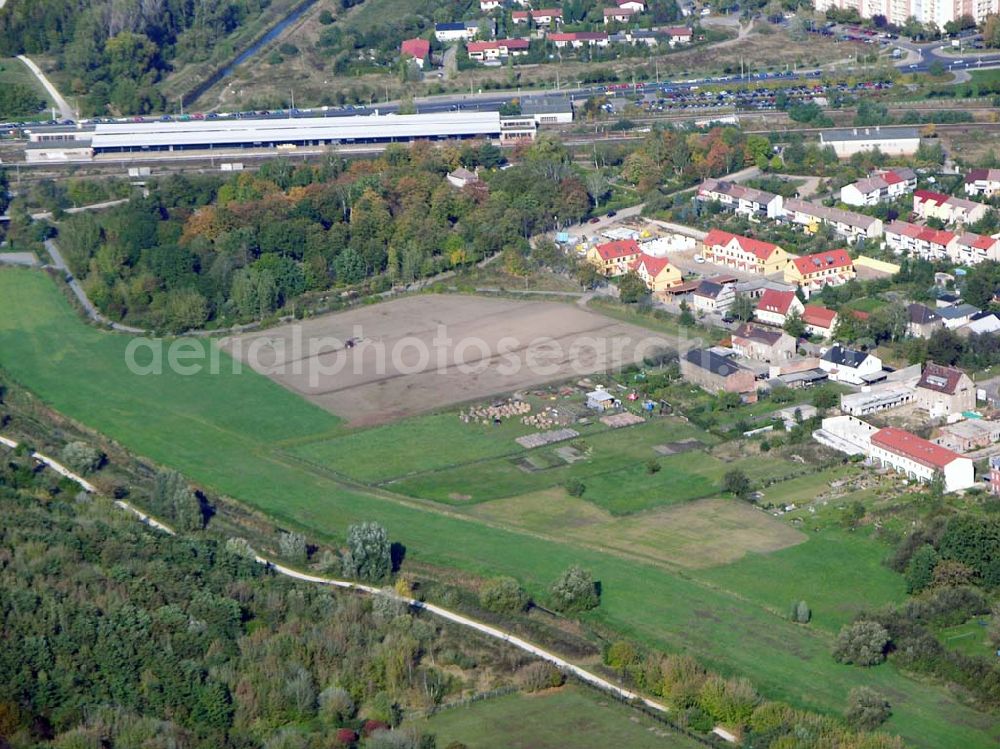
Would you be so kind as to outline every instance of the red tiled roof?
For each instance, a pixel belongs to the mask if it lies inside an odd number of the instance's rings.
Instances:
[[[413,56],[416,59],[423,59],[427,58],[430,52],[430,42],[425,39],[415,38],[404,40],[401,44],[400,50],[401,54]]]
[[[959,240],[961,244],[978,249],[984,250],[988,250],[993,247],[997,240],[991,237],[968,232],[962,235]]]
[[[597,246],[596,250],[601,258],[606,261],[623,258],[629,255],[637,254],[640,252],[638,244],[635,240],[630,239],[626,240],[616,240]]]
[[[942,246],[948,245],[956,236],[954,233],[944,230],[939,230],[925,227],[916,237],[918,240]]]
[[[512,11],[512,18],[525,19],[531,17],[535,18],[546,17],[556,17],[561,18],[563,14],[561,9],[555,8],[548,9],[543,9],[519,11]]]
[[[686,27],[668,27],[662,30],[664,33],[670,36],[691,36],[693,32],[690,28]]]
[[[842,249],[837,249],[794,258],[792,261],[801,274],[806,275],[823,270],[852,267],[853,262],[847,252]]]
[[[718,229],[711,229],[705,238],[704,244],[711,247],[728,245],[734,239],[743,251],[754,254],[759,260],[766,261],[778,247],[774,244],[744,236],[732,234]]]
[[[650,277],[655,278],[666,268],[670,266],[670,260],[666,257],[655,257],[643,253],[632,264],[633,269],[638,270],[640,265],[644,265],[646,270]]]
[[[850,314],[856,319],[860,321],[865,321],[869,319],[870,315],[869,313],[861,310],[848,310],[849,314]]]
[[[922,202],[931,202],[937,204],[943,204],[949,200],[949,196],[944,194],[923,189],[919,189],[913,192],[915,198],[919,199]]]
[[[545,35],[547,39],[554,42],[561,41],[570,41],[599,40],[608,38],[607,32],[566,32],[564,33],[549,33]]]
[[[774,312],[782,315],[787,314],[795,298],[795,292],[791,291],[779,291],[772,289],[767,289],[761,297],[756,309],[770,312]]]
[[[831,328],[837,315],[836,311],[817,305],[806,305],[802,314],[802,319],[805,324],[828,329]]]
[[[879,430],[872,435],[871,440],[872,444],[931,468],[943,469],[962,455],[930,442],[902,429],[894,427],[888,427]]]
[[[513,39],[504,39],[489,41],[472,42],[466,45],[469,53],[485,51],[489,49],[497,49],[504,47],[510,50],[527,50],[531,43],[526,39],[515,38]]]
[[[889,185],[897,184],[906,181],[896,173],[890,170],[885,172],[881,174],[882,179]]]

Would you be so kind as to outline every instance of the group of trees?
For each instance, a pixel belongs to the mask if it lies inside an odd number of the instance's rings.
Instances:
[[[379,159],[295,166],[283,161],[269,162],[255,174],[241,173],[220,184],[210,178],[169,177],[153,185],[149,199],[137,198],[102,215],[77,215],[61,223],[59,243],[72,269],[98,307],[111,317],[178,332],[214,321],[265,317],[306,291],[371,282],[374,290],[468,264],[497,252],[508,252],[513,267],[529,253],[528,238],[559,223],[577,222],[592,209],[589,187],[572,166],[567,150],[546,136],[519,152],[519,165],[502,171],[488,171],[502,162],[503,155],[493,144],[391,147]],[[443,175],[460,165],[485,168],[482,181],[457,191]]]
[[[739,128],[717,127],[703,133],[688,133],[666,127],[655,126],[636,149],[626,157],[622,166],[622,177],[643,193],[648,193],[663,185],[681,186],[710,177],[729,173],[755,161],[758,152],[753,147],[755,142],[747,138]]]
[[[551,605],[555,610],[567,613],[577,613],[596,608],[600,602],[601,587],[599,582],[595,581],[590,571],[577,566],[571,566],[564,571],[550,588]],[[502,614],[514,614],[523,612],[533,603],[531,598],[515,579],[508,577],[500,577],[486,582],[479,593],[479,602],[485,609]]]
[[[72,92],[82,96],[81,107],[86,114],[104,114],[108,105],[123,114],[141,113],[163,108],[164,102],[155,85],[174,60],[193,62],[208,59],[217,44],[247,20],[257,17],[268,4],[267,0],[217,0],[193,3],[182,0],[99,0],[83,4],[70,0],[41,0],[33,3],[7,3],[0,11],[0,46],[8,56],[21,53],[50,55],[73,77]]]
[[[26,452],[0,455],[0,588],[0,639],[18,646],[0,648],[0,745],[67,748],[89,746],[266,747],[356,746],[414,749],[433,746],[432,737],[400,724],[405,710],[431,707],[463,687],[466,678],[479,681],[478,668],[516,669],[528,660],[515,654],[499,655],[453,635],[389,598],[365,599],[271,576],[234,544],[222,544],[203,533],[166,536],[125,518],[102,499],[75,497],[76,488],[49,472],[38,472]],[[355,560],[365,558],[358,575],[383,577],[389,553],[383,531],[366,524],[348,531],[348,546]],[[163,473],[155,481],[156,511],[188,490],[182,477]],[[72,442],[65,453],[82,452]]]

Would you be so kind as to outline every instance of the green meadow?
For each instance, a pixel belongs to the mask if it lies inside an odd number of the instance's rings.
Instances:
[[[868,669],[837,665],[829,655],[833,634],[845,613],[826,609],[824,598],[875,607],[899,599],[899,587],[889,584],[872,541],[855,537],[856,549],[840,545],[836,535],[812,534],[802,543],[760,558],[748,557],[714,570],[691,573],[671,563],[590,542],[583,545],[555,524],[542,531],[511,527],[502,516],[480,517],[473,513],[491,502],[465,507],[399,494],[397,485],[363,491],[333,471],[287,451],[284,446],[333,443],[345,435],[339,420],[253,372],[232,373],[232,363],[222,355],[220,373],[134,375],[125,364],[130,338],[101,331],[82,323],[52,281],[36,271],[0,269],[0,367],[10,376],[60,412],[107,435],[138,454],[181,471],[209,491],[233,497],[321,540],[340,541],[348,523],[377,519],[406,547],[408,560],[466,570],[484,576],[512,574],[540,598],[552,580],[571,563],[591,568],[603,586],[602,606],[591,617],[603,625],[651,646],[687,652],[725,673],[748,675],[768,697],[824,712],[841,713],[850,689],[865,683],[891,696],[894,714],[886,727],[917,746],[993,747],[1000,739],[1000,728],[994,718],[962,705],[945,687],[910,679],[889,665]],[[444,446],[396,439],[389,428],[368,447],[387,464],[395,452],[428,454]],[[793,625],[781,616],[791,597],[809,598],[816,614],[810,626]],[[680,455],[678,471],[699,475],[703,452]],[[460,448],[491,462],[490,447],[484,443]],[[628,440],[638,432],[627,429],[592,438]],[[370,478],[380,474],[374,456],[363,469]],[[186,343],[193,351],[207,351],[211,344],[200,340]],[[640,512],[624,519],[641,525],[647,516]],[[398,458],[404,471],[414,464],[410,458]],[[431,497],[447,493],[427,485]],[[759,513],[761,522],[783,522]],[[844,564],[843,573],[823,575]],[[492,475],[480,473],[480,484]]]

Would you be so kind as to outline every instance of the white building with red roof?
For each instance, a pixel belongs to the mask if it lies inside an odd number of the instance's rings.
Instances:
[[[838,317],[836,311],[817,305],[805,305],[801,315],[807,334],[823,339],[831,339]]]
[[[748,237],[734,234],[718,229],[711,229],[702,242],[702,255],[706,261],[742,271],[767,275],[783,272],[792,256],[777,245]]]
[[[893,200],[915,190],[917,183],[917,175],[912,169],[906,168],[880,170],[872,173],[866,178],[847,185],[841,188],[840,197],[842,203],[855,206],[871,206],[876,205],[880,202]]]
[[[486,41],[469,42],[466,46],[469,58],[481,62],[485,62],[505,59],[509,57],[523,56],[528,54],[530,43],[528,39],[515,38]]]
[[[587,46],[607,47],[609,44],[609,36],[607,32],[548,32],[545,38],[557,48],[571,47],[577,49]]]
[[[964,490],[975,485],[974,465],[971,459],[896,427],[886,427],[871,435],[870,459],[881,466],[890,468],[911,478],[923,482],[930,482],[939,476],[943,479],[945,492]]]
[[[916,190],[913,194],[913,211],[923,219],[937,218],[946,223],[975,223],[984,217],[989,207],[984,204],[928,190]]]
[[[418,66],[422,69],[430,56],[430,40],[419,38],[405,40],[401,43],[400,50],[401,56],[413,58]]]
[[[957,234],[944,230],[938,230],[907,222],[896,220],[885,226],[884,233],[886,245],[898,254],[905,254],[914,255],[933,261],[951,257],[954,251],[954,244],[957,238]]]
[[[988,168],[970,170],[965,176],[964,187],[966,194],[976,196],[991,197],[1000,192],[1000,169],[992,168]]]
[[[793,291],[778,291],[768,288],[761,297],[754,314],[756,319],[762,323],[780,327],[784,325],[789,314],[794,311],[801,315],[804,310],[804,306]]]
[[[637,242],[633,239],[617,240],[594,246],[588,251],[587,258],[604,276],[611,277],[621,275],[629,271],[634,263],[641,255],[641,251]]]
[[[690,28],[683,26],[670,27],[660,28],[658,31],[667,38],[669,45],[673,47],[679,44],[686,44],[691,42],[693,38],[693,33]]]
[[[1000,261],[1000,239],[993,237],[969,232],[965,232],[956,238],[952,247],[951,259],[958,263],[965,265],[974,265],[989,260]]]
[[[563,13],[562,9],[556,8],[546,8],[544,9],[517,11],[512,11],[511,15],[511,19],[514,24],[526,24],[532,21],[538,26],[547,26],[563,22]]]
[[[815,291],[821,291],[824,287],[841,285],[855,278],[856,274],[853,261],[845,249],[838,249],[792,258],[784,272],[784,280],[788,283],[796,284],[808,299]]]

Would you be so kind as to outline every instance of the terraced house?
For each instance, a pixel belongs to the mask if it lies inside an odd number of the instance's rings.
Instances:
[[[793,256],[777,245],[713,228],[704,238],[702,254],[707,261],[726,266],[732,269],[766,275],[783,272]]]
[[[807,298],[815,292],[820,291],[826,286],[837,286],[848,282],[856,277],[853,261],[846,250],[838,249],[792,258],[786,267],[784,273],[784,281],[798,285]]]
[[[874,172],[866,178],[841,187],[840,198],[843,203],[856,206],[872,206],[884,201],[890,201],[915,190],[917,183],[916,173],[910,168],[900,168],[892,170],[882,170]]]
[[[927,190],[916,190],[913,197],[913,212],[925,219],[936,218],[947,224],[956,223],[975,223],[985,216],[988,209],[986,205],[965,199]]]
[[[975,169],[971,170],[966,174],[964,184],[964,190],[967,195],[977,196],[990,197],[1000,192],[1000,169],[990,168],[992,169]]]
[[[883,234],[883,222],[878,218],[839,209],[827,207],[821,204],[797,199],[790,199],[784,202],[784,216],[786,220],[802,226],[807,233],[816,233],[821,225],[830,225],[838,235],[848,240],[852,241],[876,238]]]
[[[682,272],[665,257],[654,257],[643,253],[632,263],[631,270],[635,271],[653,293],[661,292],[680,285],[683,281]]]
[[[783,200],[782,196],[730,182],[713,179],[707,179],[698,187],[697,198],[703,201],[716,201],[739,214],[747,215],[752,218],[757,217],[764,217],[772,219],[777,219],[783,216]]]
[[[951,255],[957,235],[948,231],[935,229],[897,220],[889,224],[884,231],[886,245],[898,254],[915,255],[925,259],[934,261],[944,259]]]

